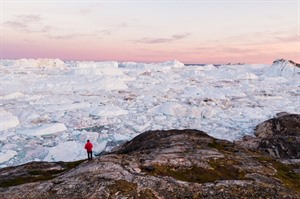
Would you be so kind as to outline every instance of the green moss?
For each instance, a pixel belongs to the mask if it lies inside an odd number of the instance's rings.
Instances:
[[[144,198],[149,199],[157,199],[157,198],[153,192],[149,189],[144,189],[140,191],[139,194],[141,197],[139,198],[143,198],[144,199]]]
[[[77,160],[79,161],[69,162],[65,162],[65,164],[67,168],[67,170],[73,169],[74,168],[81,164],[81,163],[85,161],[86,160]]]
[[[146,172],[150,175],[154,175],[169,176],[182,181],[202,183],[211,182],[213,182],[217,180],[238,180],[245,179],[245,172],[236,168],[232,166],[230,161],[224,159],[223,162],[217,162],[217,160],[213,160],[209,162],[211,168],[204,168],[195,166],[188,168],[175,168],[174,166],[164,165],[153,165],[155,170]]]
[[[214,140],[206,145],[209,147],[215,149],[223,153],[231,154],[232,153],[240,151],[240,149],[239,149],[234,145],[232,143],[220,140]]]
[[[273,158],[266,156],[265,156],[254,154],[255,155],[254,158],[255,159],[260,162],[263,163],[265,163],[274,161],[274,158]]]
[[[124,180],[116,180],[114,184],[108,185],[107,188],[109,189],[109,193],[112,195],[119,194],[119,195],[128,196],[137,196],[137,185],[136,183],[132,183]]]
[[[44,177],[49,176],[53,176],[55,175],[63,172],[67,170],[66,169],[62,169],[60,170],[33,170],[28,172],[29,175],[42,176],[46,176]]]
[[[280,179],[283,183],[287,187],[300,193],[300,174],[293,171],[293,168],[294,170],[296,166],[290,165],[286,165],[282,163],[278,162],[274,162],[273,165],[277,171],[277,174],[274,176],[279,179]]]
[[[7,187],[19,185],[32,182],[36,182],[50,180],[65,172],[66,171],[68,171],[82,163],[85,160],[78,160],[80,161],[68,162],[61,162],[57,163],[63,168],[61,169],[44,169],[46,170],[38,169],[33,169],[28,171],[26,175],[13,177],[9,179],[0,181],[0,187]]]
[[[24,177],[19,177],[15,178],[5,181],[0,184],[0,187],[6,187],[15,186],[28,183],[42,181],[50,180],[54,178],[54,176],[48,175],[42,175],[44,176]]]
[[[221,151],[225,150],[225,146],[221,143],[217,141],[212,141],[214,142],[208,143],[208,147],[216,149]]]
[[[290,137],[286,140],[290,143],[294,143],[295,142],[295,138],[294,137]]]
[[[259,161],[263,165],[268,165],[272,167],[277,171],[275,175],[269,175],[270,177],[274,177],[280,180],[287,188],[291,189],[300,193],[300,174],[294,171],[294,169],[299,169],[299,165],[290,165],[282,163],[273,158],[265,156],[258,156],[254,158]]]

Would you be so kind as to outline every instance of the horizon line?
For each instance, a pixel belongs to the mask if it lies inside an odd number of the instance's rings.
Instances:
[[[143,61],[125,60],[114,60],[96,59],[64,59],[60,58],[40,57],[38,58],[0,58],[1,62],[3,61],[1,60],[23,60],[21,59],[30,60],[36,60],[47,59],[51,60],[58,59],[65,62],[72,61],[80,61],[85,62],[83,61],[100,62],[110,62],[114,61],[117,62],[127,62],[144,63],[148,63],[146,64],[153,63],[162,63],[170,61],[177,61],[182,63],[185,65],[210,65],[208,64],[217,65],[236,64],[244,65],[261,64],[270,64],[268,63],[255,63],[237,62],[216,63],[210,62],[201,62],[203,63],[187,62],[181,61],[178,59],[173,59],[162,61],[150,61],[152,62],[147,61]],[[271,64],[275,61],[278,60],[282,59],[287,61],[291,61],[295,62],[293,60],[282,58],[276,58]]]

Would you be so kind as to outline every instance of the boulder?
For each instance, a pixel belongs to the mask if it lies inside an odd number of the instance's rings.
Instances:
[[[259,150],[275,158],[291,160],[292,159],[300,159],[300,114],[279,113],[273,118],[268,120],[257,125],[255,131],[255,137],[244,137],[243,140],[236,142],[241,146],[251,149]]]

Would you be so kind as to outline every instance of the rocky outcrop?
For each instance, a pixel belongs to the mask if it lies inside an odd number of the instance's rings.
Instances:
[[[237,142],[239,145],[250,149],[259,150],[273,157],[278,159],[287,160],[291,162],[300,162],[300,114],[279,113],[276,117],[268,120],[256,126],[255,133],[256,137],[246,137],[241,141]]]
[[[274,61],[272,65],[269,66],[264,69],[264,73],[268,76],[281,76],[287,78],[299,78],[300,72],[300,64],[294,62],[294,61],[282,59],[278,59]]]
[[[0,169],[0,198],[4,199],[29,198],[128,198],[171,198],[289,198],[300,198],[300,174],[295,171],[295,165],[286,165],[260,153],[246,149],[227,141],[215,139],[200,131],[194,130],[170,130],[168,131],[156,131],[146,132],[119,147],[115,151],[101,155],[90,162],[86,161],[80,164],[78,162],[69,167],[57,166],[46,165],[50,163],[29,163],[22,166]],[[57,171],[49,179],[29,180],[37,175],[42,178],[41,166],[45,164],[46,172],[50,168]],[[27,182],[18,183],[19,173],[23,168],[32,169],[26,172]]]
[[[291,60],[279,59],[276,60],[272,63],[275,64],[281,64],[286,63],[296,66],[294,67],[299,67],[300,69],[300,64],[297,63]]]

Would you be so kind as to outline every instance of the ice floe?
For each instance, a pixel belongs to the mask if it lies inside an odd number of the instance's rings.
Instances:
[[[145,131],[161,129],[174,129],[193,128],[204,131],[215,137],[232,141],[246,135],[253,135],[255,125],[274,116],[279,112],[300,113],[300,79],[299,66],[292,61],[277,60],[271,65],[260,64],[250,65],[246,64],[212,65],[198,65],[186,66],[177,60],[158,63],[144,63],[108,61],[104,62],[82,61],[64,61],[57,59],[22,59],[18,60],[1,60],[0,69],[1,74],[0,79],[0,167],[21,164],[31,160],[42,161],[71,161],[86,158],[84,147],[85,141],[89,138],[94,145],[95,154],[105,149],[109,149]]]

